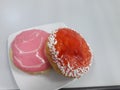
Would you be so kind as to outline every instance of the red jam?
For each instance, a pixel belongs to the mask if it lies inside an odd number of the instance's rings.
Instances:
[[[64,65],[68,65],[68,62],[70,66],[74,69],[76,69],[80,67],[87,67],[90,63],[90,62],[92,55],[90,51],[89,47],[86,42],[80,34],[75,31],[72,30],[68,28],[61,28],[56,32],[56,36],[57,44],[55,46],[56,50],[59,51],[58,58],[61,58],[63,64],[64,62]]]

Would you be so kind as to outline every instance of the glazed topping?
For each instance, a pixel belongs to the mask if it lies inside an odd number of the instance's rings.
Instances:
[[[14,64],[21,69],[28,72],[38,72],[43,71],[49,68],[50,67],[49,62],[48,62],[44,52],[45,50],[46,41],[49,35],[48,33],[41,30],[32,29],[32,30],[23,31],[23,32],[16,36],[12,43],[11,47],[12,51],[13,59]]]
[[[54,53],[51,54],[55,54],[51,56],[54,56],[54,60],[56,60],[53,62],[57,63],[58,66],[64,75],[74,77],[79,77],[84,73],[87,71],[88,71],[90,63],[91,63],[91,57],[92,57],[89,47],[86,42],[82,37],[80,34],[75,31],[68,28],[61,28],[56,32],[53,33],[55,34],[51,34],[53,35],[48,38],[52,38],[54,43],[53,42],[54,46],[52,47],[48,47],[52,49],[51,50],[52,52],[54,48]]]

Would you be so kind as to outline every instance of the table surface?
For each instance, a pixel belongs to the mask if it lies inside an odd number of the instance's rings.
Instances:
[[[79,31],[84,36],[91,46],[92,50],[93,50],[94,56],[93,64],[89,72],[81,78],[70,83],[65,86],[66,87],[96,86],[107,85],[120,85],[120,72],[119,67],[120,63],[120,54],[119,56],[120,50],[120,1],[118,0],[65,0],[33,0],[0,0],[0,59],[0,72],[1,70],[0,77],[0,89],[15,89],[18,87],[17,86],[11,72],[8,61],[7,52],[7,39],[10,34],[17,31],[22,29],[40,25],[58,22],[64,22],[66,25],[71,27]],[[107,62],[112,62],[110,63],[105,63]]]

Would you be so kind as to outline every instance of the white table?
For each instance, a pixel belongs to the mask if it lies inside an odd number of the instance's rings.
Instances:
[[[64,87],[72,87],[91,86],[112,85],[120,85],[120,1],[118,0],[58,0],[18,0],[0,0],[0,73],[0,89],[17,89],[17,86],[14,80],[9,67],[7,53],[7,39],[8,35],[12,33],[22,29],[40,25],[45,24],[59,22],[64,22],[66,25],[71,27],[80,31],[89,43],[90,44],[94,54],[94,59],[93,64],[89,72],[78,80],[76,80],[69,84]]]

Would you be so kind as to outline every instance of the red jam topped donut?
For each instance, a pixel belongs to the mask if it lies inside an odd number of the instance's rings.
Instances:
[[[48,47],[50,48],[50,52],[52,53],[52,57],[54,61],[57,65],[60,70],[61,70],[62,74],[69,77],[73,77],[78,78],[83,74],[88,71],[89,67],[91,63],[91,59],[92,55],[90,51],[90,49],[83,37],[78,33],[75,31],[71,29],[67,28],[61,28],[52,33],[49,37]]]

